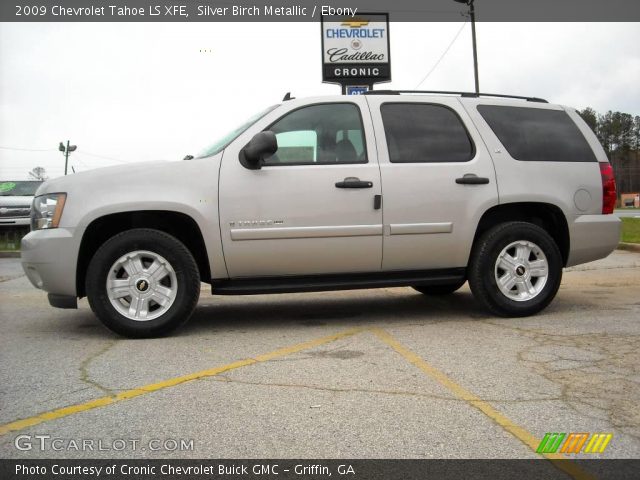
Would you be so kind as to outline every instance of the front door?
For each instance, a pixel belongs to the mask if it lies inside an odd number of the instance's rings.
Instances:
[[[380,271],[382,258],[382,211],[374,196],[381,195],[381,184],[370,117],[365,99],[357,98],[347,102],[312,104],[298,104],[294,101],[272,112],[256,131],[249,132],[249,137],[261,130],[271,130],[277,135],[278,151],[266,159],[260,170],[248,170],[239,163],[238,154],[249,139],[245,135],[225,149],[220,172],[219,202],[222,242],[228,273],[231,278],[243,277],[371,272]]]

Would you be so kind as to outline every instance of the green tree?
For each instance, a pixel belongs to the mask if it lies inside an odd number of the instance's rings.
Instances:
[[[640,191],[640,165],[639,161],[640,139],[640,116],[633,116],[627,113],[608,111],[604,114],[598,114],[590,108],[585,108],[580,114],[585,121],[596,134],[604,149],[613,167],[619,193]],[[594,127],[594,115],[597,120]]]
[[[587,107],[581,111],[578,111],[578,113],[591,129],[595,133],[597,132],[598,124],[598,116],[596,112],[591,107]]]
[[[638,159],[638,153],[640,149],[640,116],[635,116],[634,119],[633,131],[632,140],[632,147],[635,152],[636,162]]]
[[[634,129],[634,121],[633,116],[627,113],[616,112],[615,114],[617,122],[617,140],[618,150],[624,152],[629,152],[632,148]]]
[[[608,157],[611,159],[611,154],[614,149],[615,138],[613,112],[609,111],[603,115],[598,115],[598,120],[596,133]]]

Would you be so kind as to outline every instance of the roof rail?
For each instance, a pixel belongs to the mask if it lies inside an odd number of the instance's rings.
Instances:
[[[434,91],[418,90],[369,90],[371,91],[364,92],[363,95],[374,95],[379,94],[384,95],[393,94],[391,95],[410,94],[434,94],[455,95],[459,95],[463,97],[470,97],[474,98],[481,97],[491,97],[526,100],[530,102],[547,103],[549,102],[543,98],[521,96],[500,94],[481,93],[469,92],[445,91],[440,91],[432,90]]]

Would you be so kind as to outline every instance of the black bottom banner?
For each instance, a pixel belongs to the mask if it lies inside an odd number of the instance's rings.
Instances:
[[[275,459],[263,460],[163,460],[159,459],[141,460],[84,460],[14,460],[2,459],[0,463],[0,479],[5,480],[54,479],[67,480],[96,478],[109,480],[132,479],[140,480],[165,479],[269,479],[287,480],[292,479],[382,479],[386,480],[441,479],[569,479],[638,479],[640,474],[640,460],[416,460],[309,460]]]

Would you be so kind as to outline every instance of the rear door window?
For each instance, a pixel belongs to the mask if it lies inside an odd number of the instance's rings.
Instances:
[[[381,106],[381,112],[388,148],[390,163],[423,163],[466,162],[472,159],[474,155],[474,146],[461,120],[453,110],[442,105],[414,103],[386,103]]]

